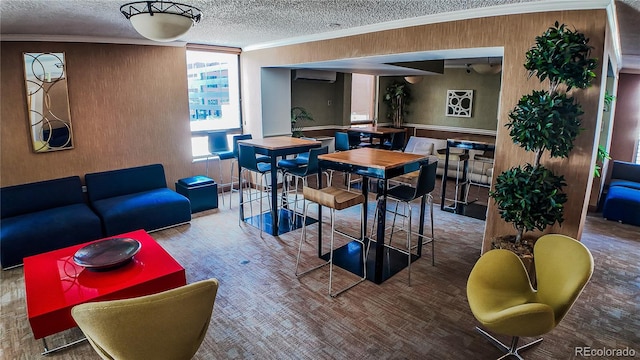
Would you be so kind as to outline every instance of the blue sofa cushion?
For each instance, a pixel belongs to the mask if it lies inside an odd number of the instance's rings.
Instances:
[[[640,189],[636,189],[622,186],[614,186],[609,188],[603,207],[603,217],[609,220],[613,220],[628,224],[636,225],[640,226]]]
[[[2,219],[2,225],[0,229],[0,258],[2,269],[21,264],[24,257],[46,252],[90,241],[102,238],[101,223],[100,219],[85,203],[59,207]]]
[[[110,198],[162,188],[167,188],[167,186],[164,169],[161,164],[153,164],[142,166],[95,173],[85,174],[85,182],[90,202]]]
[[[619,186],[637,189],[640,190],[640,182],[637,182],[619,179],[613,179],[610,184],[610,187]]]
[[[191,209],[189,199],[167,188],[163,188],[137,193],[118,196],[92,202],[93,207],[102,219],[105,236],[111,236],[139,229],[144,229],[148,231],[156,230],[166,227],[191,221]]]
[[[0,210],[2,219],[20,215],[68,205],[84,203],[81,181],[78,176],[64,178],[11,186],[0,189]]]

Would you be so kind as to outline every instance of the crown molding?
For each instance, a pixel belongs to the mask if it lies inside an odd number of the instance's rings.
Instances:
[[[151,40],[141,39],[119,38],[106,38],[86,36],[56,35],[17,34],[0,34],[0,41],[38,42],[67,42],[90,43],[105,43],[116,44],[139,45],[164,46],[175,47],[185,47],[187,43],[178,41],[170,42],[156,42]]]
[[[612,0],[539,0],[541,1],[500,5],[470,10],[464,10],[445,13],[428,15],[409,19],[404,19],[357,27],[347,29],[291,38],[283,40],[255,44],[242,47],[243,51],[250,51],[303,43],[337,38],[408,27],[487,17],[532,13],[556,11],[581,10],[606,9],[611,4]]]
[[[407,127],[412,127],[417,129],[459,133],[479,135],[496,136],[497,132],[496,130],[479,129],[459,127],[435,125],[424,124],[404,123],[403,125]],[[302,131],[325,130],[344,129],[348,129],[352,127],[349,125],[322,125],[320,126],[315,126],[303,127]],[[382,122],[377,124],[379,126],[391,126],[391,123],[385,122],[387,123]]]
[[[452,132],[470,134],[479,135],[496,136],[498,131],[493,130],[470,128],[437,125],[419,124],[405,123],[404,125],[418,129],[438,131],[448,132]]]

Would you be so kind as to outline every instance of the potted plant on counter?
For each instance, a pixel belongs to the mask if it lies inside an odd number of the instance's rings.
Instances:
[[[312,114],[303,107],[295,106],[297,107],[292,107],[291,112],[291,125],[292,137],[296,137],[298,138],[304,136],[302,131],[303,127],[303,123],[307,121],[314,121]]]
[[[500,216],[506,221],[513,224],[517,234],[494,238],[493,248],[508,248],[522,257],[532,256],[532,249],[534,240],[523,238],[525,232],[536,230],[543,231],[548,226],[563,222],[564,204],[568,200],[563,188],[567,185],[563,176],[555,174],[552,170],[545,167],[542,162],[544,153],[553,158],[567,158],[574,146],[573,144],[581,129],[580,117],[583,113],[580,105],[569,93],[573,88],[582,89],[588,88],[595,77],[594,71],[598,60],[589,57],[591,48],[588,44],[589,39],[579,32],[571,30],[557,22],[540,36],[536,37],[536,43],[526,54],[525,68],[529,71],[529,77],[536,75],[540,82],[548,81],[548,90],[535,90],[531,93],[522,97],[509,115],[510,121],[506,124],[513,142],[527,151],[534,153],[533,162],[510,168],[497,176],[494,189],[489,194],[495,200]]]

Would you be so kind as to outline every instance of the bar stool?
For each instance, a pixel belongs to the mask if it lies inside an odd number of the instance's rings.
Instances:
[[[435,266],[435,246],[433,208],[433,198],[431,194],[435,187],[436,178],[437,162],[433,162],[420,167],[418,178],[415,187],[403,184],[388,189],[387,194],[387,199],[395,201],[396,205],[393,211],[387,210],[387,212],[394,214],[389,241],[388,247],[392,248],[408,256],[408,284],[411,285],[411,264],[413,255],[412,250],[417,248],[418,245],[412,246],[411,240],[413,235],[415,235],[422,239],[427,239],[421,245],[431,243],[432,259],[432,265]],[[412,231],[412,211],[411,202],[414,200],[425,197],[429,205],[431,237]],[[406,231],[406,250],[392,246],[391,244],[396,226],[396,218],[398,215],[408,220],[407,228],[404,227],[404,220],[401,230]],[[407,210],[408,214],[398,212],[398,206],[402,202],[404,206],[403,210]],[[377,212],[374,218],[374,224],[377,224]],[[372,235],[374,233],[372,228]]]
[[[242,169],[242,172],[251,171],[259,174],[260,181],[258,186],[261,193],[259,198],[260,210],[258,218],[258,223],[260,230],[260,237],[263,238],[262,215],[262,200],[265,196],[262,195],[262,191],[265,182],[264,179],[266,175],[271,171],[276,171],[275,169],[271,169],[271,165],[268,163],[259,163],[256,158],[255,149],[253,146],[239,144],[238,150],[239,156],[238,160],[239,165]],[[239,182],[240,186],[239,191],[239,207],[241,208],[246,204],[250,204],[250,216],[253,217],[253,206],[251,206],[252,198],[252,194],[250,181],[247,182],[249,189],[249,200],[244,202],[240,201],[240,192],[244,191],[241,179]],[[271,185],[267,187],[267,193],[274,190]],[[243,220],[239,215],[239,224],[240,226]]]
[[[298,277],[329,264],[329,296],[335,297],[365,280],[366,278],[366,270],[367,248],[364,243],[364,196],[360,193],[356,193],[333,187],[328,187],[321,189],[315,189],[305,186],[303,189],[303,196],[307,201],[303,215],[303,225],[296,262],[295,275]],[[330,209],[330,218],[331,232],[329,261],[302,272],[298,272],[300,261],[300,257],[303,243],[306,242],[306,219],[309,207],[313,202],[319,205]],[[334,239],[336,233],[360,243],[362,256],[363,276],[355,282],[336,292],[332,292],[333,269],[334,249]],[[361,206],[361,227],[360,239],[336,229],[335,222],[336,210],[343,210],[357,205]],[[319,219],[318,226],[322,226],[322,219]]]
[[[225,199],[224,187],[229,183],[223,183],[222,167],[221,165],[222,161],[234,159],[233,151],[229,150],[227,135],[225,131],[212,131],[207,133],[208,139],[209,151],[213,157],[218,158],[218,164],[220,180],[218,183],[221,189],[223,206]],[[208,170],[209,172],[209,157],[207,157],[206,164],[206,176],[209,177]]]
[[[469,185],[477,186],[477,191],[475,200],[478,200],[479,191],[479,187],[490,188],[491,178],[489,169],[492,169],[494,165],[494,159],[492,154],[487,154],[486,152],[482,154],[475,154],[472,160],[469,172]],[[467,187],[467,199],[469,191]]]
[[[462,152],[449,152],[449,161],[456,161],[455,195],[453,199],[447,198],[445,193],[444,195],[444,200],[453,201],[453,205],[444,207],[452,210],[456,210],[459,203],[466,205],[468,200],[467,198],[468,192],[467,190],[463,195],[463,199],[459,201],[459,189],[462,185],[468,187],[469,182],[468,177],[464,172],[464,165],[469,159],[469,154]],[[446,149],[439,149],[437,153],[438,160],[445,162],[445,169],[449,165],[446,161]],[[448,180],[443,176],[442,183]]]
[[[306,153],[300,154],[294,159],[283,159],[278,162],[278,167],[284,178],[281,204],[283,208],[292,204],[294,214],[298,200],[298,184],[299,180],[302,180],[302,187],[308,186],[307,177],[310,176],[317,176],[319,164],[318,156],[322,154],[328,154],[328,147],[322,147],[311,149]],[[307,162],[306,165],[292,166],[295,160],[301,157],[305,158]],[[325,171],[324,173],[327,178],[327,182],[328,186],[331,186],[329,173]],[[292,190],[290,184],[289,177],[293,178],[294,186]],[[292,192],[294,196],[293,202],[289,201],[289,196]],[[304,209],[304,197],[302,197],[303,205],[303,211]],[[289,218],[293,220],[294,216]]]
[[[357,146],[352,146],[348,133],[340,132],[335,132],[335,148],[336,152],[346,151],[357,148]],[[346,179],[347,190],[351,190],[351,183],[356,183],[361,181],[361,179],[357,179],[352,182],[351,177],[351,173],[346,171],[342,174]],[[332,179],[333,176],[333,169],[330,174]]]
[[[236,179],[239,185],[238,188],[242,188],[242,185],[240,183],[240,179],[236,175],[234,171],[234,167],[237,166],[239,156],[238,143],[239,141],[252,139],[252,134],[242,134],[238,135],[234,135],[232,139],[233,146],[232,151],[233,157],[231,165],[230,184],[230,199],[234,191],[234,183]],[[257,157],[257,162],[259,163],[263,162],[270,163],[270,157],[261,155]],[[229,207],[231,210],[231,200]]]

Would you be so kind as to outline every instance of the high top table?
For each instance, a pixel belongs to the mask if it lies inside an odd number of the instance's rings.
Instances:
[[[320,155],[319,160],[319,175],[323,170],[330,169],[348,172],[363,176],[362,192],[365,197],[364,215],[365,223],[361,225],[367,227],[368,179],[377,179],[377,229],[375,243],[370,244],[376,253],[373,259],[367,258],[367,276],[369,280],[379,284],[403,269],[408,265],[406,255],[384,245],[388,180],[392,178],[419,170],[421,165],[427,164],[429,160],[427,156],[387,150],[370,148],[360,148],[352,150]],[[354,241],[334,251],[334,264],[361,276],[361,256],[353,251],[358,244]],[[423,235],[425,202],[423,197],[421,205],[419,227],[419,233]],[[318,257],[326,257],[326,254],[322,254],[322,226],[318,228]],[[420,236],[417,256],[421,256],[422,240]],[[318,217],[322,220],[322,207],[320,207]],[[321,175],[319,187],[322,187]],[[354,262],[360,261],[360,264]]]
[[[459,208],[456,203],[453,208],[447,208],[445,205],[445,199],[448,175],[449,163],[449,158],[451,153],[451,149],[461,149],[464,154],[468,155],[470,150],[495,151],[495,144],[491,143],[460,139],[447,139],[447,145],[445,155],[444,172],[442,177],[441,204],[441,210],[446,211],[450,211],[457,214],[467,215],[465,206],[469,205],[465,200]],[[456,194],[456,200],[458,196],[463,197],[468,186],[467,180],[468,174],[468,156],[464,161],[461,181],[463,185],[460,189],[460,194]],[[486,207],[480,212],[485,214],[483,215],[469,216],[483,220],[486,218]]]
[[[149,235],[143,229],[111,237],[109,238],[131,238],[141,242],[141,248],[129,263],[115,269],[102,271],[92,271],[74,263],[73,258],[76,251],[90,243],[82,244],[24,258],[24,277],[28,318],[35,339],[42,338],[45,350],[43,356],[85,340],[85,338],[54,349],[48,349],[45,337],[77,326],[71,315],[71,309],[76,305],[88,302],[130,298],[148,295],[179,287],[186,284],[185,269]],[[46,237],[46,231],[42,236]]]
[[[385,139],[390,139],[393,134],[398,133],[405,132],[407,129],[403,128],[383,127],[373,126],[368,127],[351,127],[346,131],[353,133],[358,133],[369,134],[373,138],[380,138],[380,145],[382,145]]]
[[[266,138],[241,140],[238,143],[253,146],[257,154],[266,155],[270,157],[271,171],[270,170],[271,183],[274,190],[277,190],[277,158],[300,153],[307,152],[312,148],[321,147],[322,143],[318,141],[284,136]],[[271,210],[269,216],[262,223],[270,225],[271,229],[266,229],[271,235],[276,236],[294,229],[290,227],[286,229],[280,229],[278,222],[278,210],[277,191],[271,191]],[[244,211],[243,206],[239,206],[239,217],[244,220]],[[238,165],[238,178],[240,179],[242,168]],[[243,197],[243,192],[239,191],[240,201],[242,205]],[[260,214],[257,216],[264,216]]]

